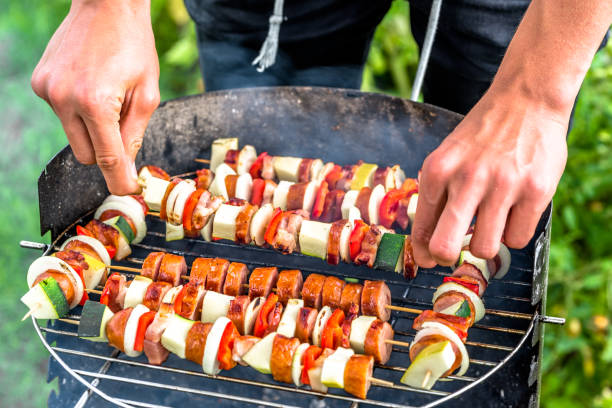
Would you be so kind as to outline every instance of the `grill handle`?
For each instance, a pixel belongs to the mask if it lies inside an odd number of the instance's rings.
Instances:
[[[538,319],[541,323],[546,323],[560,325],[564,325],[566,321],[566,319],[561,317],[547,316],[540,316],[539,314]]]
[[[25,240],[21,240],[19,244],[22,248],[28,249],[32,249],[45,251],[47,250],[49,246],[48,244],[30,241]]]

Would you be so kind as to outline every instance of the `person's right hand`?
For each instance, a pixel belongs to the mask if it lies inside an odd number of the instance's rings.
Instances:
[[[76,159],[83,164],[98,163],[111,193],[122,195],[135,192],[139,189],[134,161],[136,155],[141,146],[145,129],[151,115],[159,103],[159,67],[150,18],[149,2],[144,0],[123,0],[119,1],[99,0],[74,0],[69,13],[51,39],[32,76],[31,83],[34,92],[48,103],[60,119]]]

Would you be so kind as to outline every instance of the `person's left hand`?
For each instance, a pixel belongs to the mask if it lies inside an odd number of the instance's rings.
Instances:
[[[530,241],[540,218],[553,196],[565,166],[567,155],[566,135],[567,129],[567,115],[520,94],[508,92],[503,95],[495,95],[489,91],[439,147],[426,158],[422,170],[418,204],[412,234],[415,260],[421,267],[432,267],[436,264],[451,266],[459,256],[463,239],[475,214],[477,218],[469,250],[476,256],[489,259],[498,253],[500,240],[512,248],[522,248]]]

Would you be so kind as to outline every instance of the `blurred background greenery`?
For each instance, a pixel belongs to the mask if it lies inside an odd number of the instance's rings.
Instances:
[[[569,323],[563,327],[547,327],[541,404],[545,407],[612,407],[612,331],[610,327],[612,308],[612,206],[612,44],[598,54],[584,83],[575,115],[574,127],[569,139],[569,162],[555,198],[548,305],[549,314],[566,317]],[[18,299],[26,289],[24,271],[37,254],[18,248],[19,239],[39,239],[36,180],[46,161],[66,143],[60,123],[43,101],[36,98],[29,87],[29,77],[48,40],[69,9],[69,0],[13,0],[0,2],[0,144],[3,150],[0,156],[0,289],[0,339],[0,407],[44,407],[48,392],[57,385],[46,383],[47,354],[33,332],[29,323],[18,322],[25,311]],[[198,67],[194,28],[180,0],[152,0],[152,16],[161,68],[160,81],[162,100],[203,91]],[[407,3],[397,0],[376,33],[364,75],[363,89],[408,97],[418,58],[418,50],[410,34]]]

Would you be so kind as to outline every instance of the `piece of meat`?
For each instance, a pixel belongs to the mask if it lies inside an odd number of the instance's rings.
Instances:
[[[187,271],[187,266],[185,260],[183,256],[166,253],[163,258],[159,269],[158,278],[159,281],[164,281],[170,283],[174,286],[178,286],[181,280],[182,276],[186,275]]]
[[[433,306],[433,312],[441,313],[445,310],[453,305],[467,301],[470,311],[470,315],[467,319],[470,327],[472,326],[475,320],[475,308],[472,302],[469,297],[465,294],[461,292],[455,291],[448,291],[438,297],[435,302]]]
[[[205,285],[207,276],[212,267],[213,258],[196,258],[192,264],[190,273],[189,278],[189,282],[199,285]]]
[[[152,310],[156,311],[158,310],[165,295],[172,286],[169,282],[158,281],[157,282],[153,282],[148,286],[143,299],[143,305]]]
[[[364,346],[365,354],[373,356],[376,363],[380,364],[384,364],[389,360],[392,349],[392,345],[387,343],[386,340],[392,340],[394,335],[394,331],[389,323],[381,320],[376,319],[370,326],[367,333]]]
[[[334,221],[331,226],[329,234],[327,250],[327,261],[329,264],[336,265],[340,262],[340,240],[342,232],[348,222],[347,218],[342,220]]]
[[[452,275],[453,277],[462,278],[467,278],[471,279],[479,285],[479,296],[483,295],[488,285],[487,281],[484,277],[479,269],[471,264],[467,263],[464,263],[457,268],[456,268]]]
[[[97,239],[105,246],[110,246],[116,249],[118,246],[119,235],[119,231],[113,227],[98,220],[94,219],[87,224],[84,228],[91,232],[93,236]]]
[[[230,264],[228,260],[221,258],[215,258],[211,263],[211,268],[207,275],[205,286],[207,290],[211,290],[219,293],[223,293],[223,287],[225,280]]]
[[[346,283],[345,281],[336,277],[332,276],[327,276],[324,283],[322,291],[322,306],[329,306],[332,310],[340,307],[341,302],[341,298],[342,292]]]
[[[274,380],[287,383],[293,383],[292,378],[292,363],[294,354],[301,342],[296,338],[288,338],[282,335],[278,334],[274,338],[270,363],[271,372]]]
[[[154,281],[158,281],[158,276],[161,263],[165,254],[164,252],[152,252],[148,254],[143,263],[141,271],[141,275],[150,279]]]
[[[275,172],[273,164],[273,156],[267,155],[265,155],[263,159],[261,174],[261,178],[268,180],[273,180],[275,177]]]
[[[431,310],[425,310],[414,319],[413,324],[413,329],[417,330],[417,331],[422,329],[425,322],[438,322],[448,327],[456,333],[463,343],[465,342],[467,337],[467,332],[470,326],[469,319],[467,318],[451,315],[439,313]]]
[[[55,253],[54,256],[62,260],[72,267],[73,269],[82,271],[90,268],[84,257],[80,252],[73,250],[64,250]]]
[[[355,354],[349,358],[344,373],[344,389],[346,392],[359,398],[365,399],[370,388],[372,375],[373,374],[374,358],[368,355],[361,355]]]
[[[134,222],[131,217],[120,211],[115,209],[109,209],[100,214],[98,219],[103,222],[114,218],[118,216],[123,217],[128,224],[132,232],[136,237],[137,231]]]
[[[108,290],[108,296],[109,300],[107,305],[114,314],[123,309],[124,301],[127,290],[127,281],[125,276],[121,274],[117,273],[113,273],[106,282],[105,286],[105,290],[109,289]]]
[[[298,181],[299,183],[306,182],[310,181],[310,171],[312,164],[314,161],[314,159],[308,158],[303,158],[300,163],[298,169]]]
[[[202,364],[203,358],[207,337],[212,327],[212,323],[195,322],[187,333],[185,348],[185,355],[186,359],[200,365]]]
[[[238,331],[242,336],[246,333],[245,322],[246,311],[250,302],[249,296],[244,295],[240,295],[231,300],[227,316],[232,322],[236,327]]]
[[[196,171],[196,189],[208,190],[208,189],[214,178],[214,172],[209,169],[201,169]]]
[[[363,288],[362,284],[356,283],[349,283],[343,288],[340,300],[340,307],[347,315],[351,309],[351,306],[355,306],[357,310],[356,311],[357,314],[360,314],[361,297]]]
[[[231,199],[235,198],[236,185],[238,177],[238,175],[236,174],[229,174],[225,177],[225,181],[224,179],[226,189],[229,199]]]
[[[447,338],[441,335],[431,335],[422,337],[416,344],[414,344],[410,347],[409,354],[411,361],[414,361],[415,359],[422,350],[430,345],[449,340]],[[456,358],[453,364],[449,370],[445,372],[442,376],[443,377],[450,375],[461,365],[462,358],[461,353],[455,343],[451,341],[451,345]]]
[[[263,297],[267,298],[276,284],[278,279],[278,269],[275,267],[260,267],[253,270],[249,279],[249,295],[251,300],[257,297]]]
[[[342,167],[342,176],[336,183],[334,187],[336,189],[347,191],[349,190],[357,168],[359,164],[357,165],[346,165]]]
[[[187,282],[183,287],[181,291],[182,292],[182,296],[180,304],[180,309],[176,310],[179,315],[187,319],[194,320],[200,320],[201,311],[204,295],[206,291],[202,285],[197,285],[191,282]]]
[[[396,224],[399,225],[402,230],[407,230],[410,223],[410,219],[407,212],[411,196],[411,195],[399,199],[398,207],[397,216],[395,220]]]
[[[55,279],[65,297],[68,304],[69,305],[74,301],[75,291],[72,281],[67,275],[67,274],[59,271],[53,270],[48,270],[38,276],[33,282],[32,287],[36,286],[39,282],[49,277]]]
[[[64,250],[72,250],[89,255],[95,259],[102,262],[102,260],[98,254],[91,246],[84,242],[76,239],[69,242],[65,245]]]
[[[302,210],[286,211],[277,229],[277,230],[273,247],[287,254],[299,249],[299,233],[303,220],[309,219],[308,212]]]
[[[272,203],[275,190],[277,186],[277,185],[274,181],[267,179],[266,178],[264,189],[261,205],[262,206],[269,203]]]
[[[108,344],[120,350],[121,352],[125,352],[124,345],[124,337],[126,325],[130,315],[133,309],[128,307],[127,309],[121,310],[115,313],[108,322],[106,328],[106,333],[108,340]]]
[[[412,243],[411,237],[410,235],[406,235],[403,254],[404,258],[404,278],[410,280],[415,278],[417,274],[418,270],[418,266],[414,259]]]
[[[152,323],[147,328],[145,335],[143,346],[144,352],[147,357],[150,364],[159,365],[167,359],[169,352],[161,343],[161,338],[168,325],[173,312],[172,305],[162,304],[159,308]]]
[[[373,267],[380,242],[385,231],[380,227],[376,225],[372,225],[366,233],[361,244],[361,249],[359,253],[355,258],[354,262],[359,265],[368,265],[369,268]]]
[[[298,313],[296,324],[295,337],[299,339],[303,343],[312,343],[312,334],[315,325],[318,312],[317,310],[309,307],[302,307]]]
[[[277,289],[276,295],[277,294],[280,302],[284,305],[286,305],[289,299],[299,299],[303,284],[303,278],[300,270],[294,269],[296,270],[285,270],[280,272],[278,280],[276,285]]]
[[[301,294],[304,301],[304,305],[307,307],[311,307],[317,310],[321,308],[322,302],[322,292],[326,277],[322,275],[318,274],[310,274],[306,279],[303,286]]]
[[[257,211],[259,207],[249,204],[251,203],[246,203],[244,209],[240,212],[236,218],[236,238],[237,242],[245,244],[249,244],[251,241],[250,227],[251,221],[254,215]]]
[[[247,287],[248,276],[249,270],[245,264],[236,262],[232,262],[229,266],[223,287],[223,293],[230,296],[237,296],[246,293]]]
[[[248,366],[248,364],[244,362],[242,358],[255,344],[261,340],[260,338],[254,336],[246,335],[241,335],[234,340],[234,344],[232,350],[232,360],[243,366]]]
[[[372,188],[380,184],[384,186],[386,190],[386,179],[388,174],[391,169],[391,168],[387,166],[388,167],[378,167],[375,171],[372,180]]]
[[[268,334],[276,331],[279,325],[281,318],[282,318],[283,306],[280,302],[276,302],[273,309],[268,313],[267,320],[268,325],[265,330],[263,337],[264,337]]]
[[[361,300],[361,314],[369,316],[375,316],[383,321],[388,321],[390,317],[391,311],[386,307],[391,304],[391,293],[389,288],[384,281],[370,281],[366,280],[363,285]]]
[[[366,186],[361,188],[355,202],[355,206],[360,212],[361,216],[363,220],[366,224],[370,224],[369,215],[369,205],[370,197],[372,192],[372,188]]]
[[[209,192],[204,192],[200,198],[193,212],[192,217],[192,223],[194,230],[201,230],[209,222],[210,216],[216,212],[223,202],[223,198],[216,196],[211,196]]]

